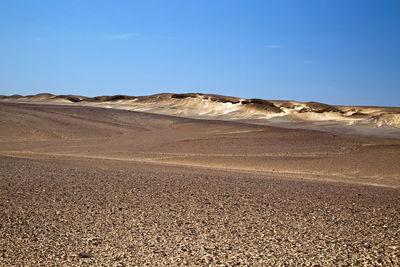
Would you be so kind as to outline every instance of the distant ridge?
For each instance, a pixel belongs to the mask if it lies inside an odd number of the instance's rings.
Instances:
[[[258,124],[274,124],[284,126],[299,126],[299,123],[305,123],[305,126],[322,127],[329,130],[336,125],[345,126],[351,129],[359,128],[368,129],[378,128],[400,130],[400,107],[341,106],[337,106],[316,102],[305,102],[282,100],[267,100],[255,98],[249,99],[213,94],[191,93],[180,94],[166,93],[144,96],[138,96],[118,95],[89,97],[77,95],[55,95],[48,93],[24,96],[18,95],[0,96],[1,101],[45,102],[59,104],[67,104],[122,109],[185,117],[208,119],[243,121]],[[400,134],[396,132],[395,137]]]

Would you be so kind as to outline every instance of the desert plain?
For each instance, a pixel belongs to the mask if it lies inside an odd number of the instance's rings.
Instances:
[[[31,102],[10,98],[0,101],[0,266],[319,266],[398,266],[400,262],[400,137],[393,123],[381,131],[365,123],[354,131],[340,123],[311,123],[285,120],[274,115],[275,123],[263,124],[259,112],[280,113],[291,108],[284,102],[241,101],[245,105],[252,105],[256,113],[237,109],[235,119],[229,120],[217,111],[196,115],[195,107],[186,105],[188,96],[175,97],[182,105],[162,104],[168,111],[157,106],[156,110],[125,110],[129,103],[120,103],[121,98],[81,104],[81,100],[61,103],[35,99]],[[351,120],[367,117],[368,122],[387,122],[398,110],[368,116],[366,111],[348,115],[342,106],[334,109],[291,111],[287,114],[312,114],[316,116],[338,116]],[[229,105],[236,105],[236,99],[229,99]],[[119,103],[123,108],[113,107]]]

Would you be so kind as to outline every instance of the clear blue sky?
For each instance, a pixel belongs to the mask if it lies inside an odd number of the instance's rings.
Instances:
[[[400,0],[316,0],[312,1],[260,0],[145,0],[141,1],[37,0],[22,1],[16,0],[0,0],[0,94],[35,94],[41,92],[48,92],[56,94],[78,94],[90,96],[109,94],[145,95],[163,92],[198,92],[269,99],[290,99],[304,101],[317,101],[334,104],[375,105],[400,106]]]

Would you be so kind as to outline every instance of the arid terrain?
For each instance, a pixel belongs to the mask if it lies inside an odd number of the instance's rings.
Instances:
[[[316,102],[303,102],[287,100],[246,99],[221,95],[197,93],[177,94],[165,93],[146,96],[134,96],[120,95],[89,97],[74,95],[56,95],[45,93],[41,94],[24,96],[19,95],[5,96],[0,95],[0,100],[7,101],[33,103],[51,103],[61,105],[88,106],[128,110],[190,118],[230,121],[242,122],[260,125],[267,125],[288,128],[310,129],[335,133],[342,133],[383,137],[400,138],[400,107],[349,106],[337,106]]]
[[[28,97],[3,97],[0,103],[0,266],[226,266],[239,265],[262,266],[297,266],[301,265],[338,266],[345,265],[398,266],[400,253],[400,153],[399,108],[359,107],[338,107],[314,102],[272,101],[193,94],[179,95],[165,94],[140,98],[120,96],[87,99],[77,96],[55,96],[46,94]]]

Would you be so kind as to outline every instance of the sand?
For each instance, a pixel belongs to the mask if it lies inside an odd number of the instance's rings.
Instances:
[[[275,265],[312,265],[335,266],[348,264],[394,266],[399,265],[400,189],[400,140],[315,131],[306,129],[291,129],[243,123],[193,119],[121,110],[79,106],[48,105],[16,103],[0,103],[0,223],[1,227],[0,250],[0,265],[33,266],[119,266],[210,265],[229,266],[237,264],[256,266]]]
[[[281,100],[247,99],[211,94],[194,93],[180,94],[164,93],[146,96],[133,96],[121,95],[88,97],[72,95],[54,95],[45,93],[36,95],[22,96],[18,95],[8,96],[0,96],[0,101],[13,102],[23,102],[32,103],[98,107],[128,110],[190,118],[230,121],[237,121],[261,125],[266,125],[300,129],[304,128],[335,133],[344,133],[371,136],[394,138],[400,138],[400,107],[337,106],[316,102],[305,102]]]

